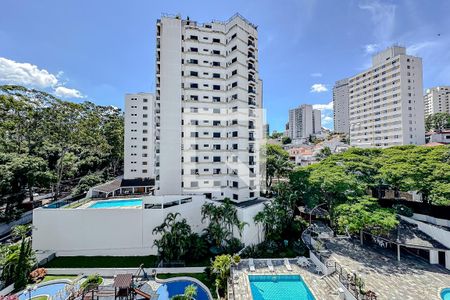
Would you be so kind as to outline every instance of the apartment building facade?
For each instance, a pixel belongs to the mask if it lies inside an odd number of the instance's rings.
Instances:
[[[125,94],[125,121],[124,128],[125,132],[124,139],[124,179],[149,178],[154,178],[154,95],[149,93],[139,93],[135,94]]]
[[[312,105],[304,104],[296,108],[289,110],[289,119],[288,128],[289,136],[292,140],[301,139],[305,139],[309,138],[313,134],[320,133],[321,129],[321,114],[320,110],[313,109]]]
[[[350,78],[348,82],[349,98],[350,145],[361,147],[386,147],[411,144],[424,144],[425,138],[422,78],[422,58],[407,55],[405,47],[393,46],[377,54],[372,57],[372,67]]]
[[[164,16],[157,21],[156,54],[155,131],[155,165],[156,193],[161,195],[192,194],[203,194],[211,198],[229,198],[236,202],[241,202],[259,196],[260,186],[260,142],[263,137],[262,106],[262,82],[259,77],[258,68],[258,34],[256,26],[239,15],[235,15],[226,22],[214,21],[202,24],[176,16]]]
[[[348,79],[343,79],[336,82],[333,88],[333,108],[334,130],[335,132],[349,134],[350,130],[349,121],[349,92]]]
[[[425,117],[437,113],[441,112],[445,112],[450,113],[450,86],[437,86],[439,87],[434,87],[426,90],[424,97],[424,105]]]

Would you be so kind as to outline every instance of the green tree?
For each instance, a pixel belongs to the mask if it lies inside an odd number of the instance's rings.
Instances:
[[[215,277],[216,294],[219,299],[225,294],[225,290],[227,283],[228,276],[229,278],[231,265],[238,262],[241,258],[238,256],[224,255],[217,255],[214,260],[211,267]]]
[[[323,148],[322,148],[316,156],[316,157],[318,160],[322,160],[330,156],[331,155],[332,155],[331,149],[327,146]]]
[[[398,223],[394,210],[380,207],[376,199],[368,196],[362,196],[360,197],[350,198],[348,202],[341,204],[336,207],[336,215],[338,228],[343,232],[356,233],[362,233],[362,231],[367,230],[377,235],[386,234],[397,227]]]
[[[291,138],[287,137],[282,137],[282,144],[286,145],[284,144],[290,144],[292,142]]]
[[[177,213],[169,213],[162,224],[153,229],[152,233],[161,235],[161,237],[154,241],[154,245],[158,248],[158,252],[162,259],[166,261],[181,260],[189,250],[191,243],[190,238],[192,234],[190,226],[184,218],[179,221],[177,218],[181,214]]]
[[[280,178],[287,177],[293,168],[293,164],[289,160],[289,156],[288,152],[284,150],[281,146],[277,145],[269,144],[266,147],[266,185],[269,190],[272,185],[274,177],[275,179],[276,177],[279,182]]]
[[[450,114],[446,112],[441,112],[433,114],[432,114],[426,117],[425,122],[426,130],[429,131],[435,131],[439,133],[446,129],[450,128]]]

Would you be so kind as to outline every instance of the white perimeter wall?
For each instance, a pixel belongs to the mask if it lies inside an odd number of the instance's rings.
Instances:
[[[157,254],[157,248],[153,246],[153,241],[159,237],[152,234],[153,229],[161,224],[169,212],[179,212],[182,218],[186,218],[191,227],[193,232],[200,232],[206,227],[201,222],[201,207],[204,202],[203,197],[194,197],[192,202],[163,209],[135,209],[131,208],[123,209],[50,209],[38,208],[33,211],[33,249],[39,251],[46,251],[55,252],[57,256],[94,256],[98,255],[113,256],[134,256],[153,255]]]
[[[207,200],[202,196],[191,196],[193,200],[191,202],[163,209],[136,209],[132,208],[102,209],[60,209],[38,208],[33,211],[33,249],[41,253],[54,253],[58,256],[134,256],[157,255],[157,248],[153,246],[154,240],[160,237],[152,234],[153,229],[161,224],[169,212],[180,213],[181,217],[186,219],[194,232],[199,233],[207,226],[207,222],[201,223],[201,207]],[[235,229],[235,234],[245,245],[256,244],[263,240],[263,235],[261,231],[261,227],[254,224],[253,218],[264,206],[260,204],[245,208],[238,208],[238,216],[240,220],[249,224],[245,226],[241,239]],[[152,197],[143,197],[145,202]],[[177,196],[166,196],[175,198]],[[189,196],[177,197],[184,198]]]

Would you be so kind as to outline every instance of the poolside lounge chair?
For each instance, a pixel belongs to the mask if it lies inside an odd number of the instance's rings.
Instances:
[[[271,272],[274,272],[274,268],[271,260],[269,259],[266,260],[267,264],[268,267]]]
[[[284,260],[284,264],[286,268],[288,271],[292,271],[292,268],[290,264],[288,259],[286,257]]]
[[[253,271],[254,273],[255,269],[253,258],[250,258],[249,261],[249,268],[252,273]]]

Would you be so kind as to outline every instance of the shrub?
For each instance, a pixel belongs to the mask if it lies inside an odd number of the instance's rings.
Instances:
[[[81,290],[85,290],[87,288],[91,287],[93,288],[98,286],[103,282],[103,278],[99,275],[97,274],[93,274],[95,275],[89,275],[86,279],[81,285],[80,288]]]
[[[400,215],[402,215],[408,217],[412,217],[413,215],[413,210],[407,206],[402,204],[394,204],[393,207],[396,213]]]

